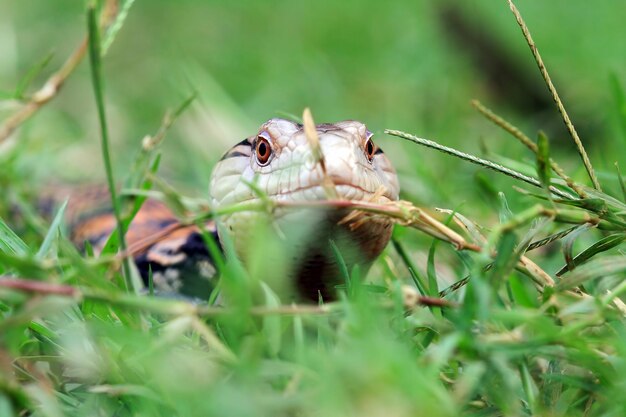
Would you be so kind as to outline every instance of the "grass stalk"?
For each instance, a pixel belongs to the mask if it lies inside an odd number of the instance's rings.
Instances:
[[[508,0],[509,6],[515,17],[529,46],[543,78],[552,96],[554,101],[570,135],[574,141],[578,152],[595,189],[601,192],[601,187],[589,158],[574,126],[551,79],[543,61],[527,27],[519,11],[512,0]]]
[[[539,240],[533,242],[529,244],[529,245],[526,249],[527,252],[533,250],[551,243],[561,239],[565,237],[575,230],[580,226],[578,225],[572,227],[551,235]]]
[[[225,307],[198,304],[185,301],[154,297],[147,297],[130,294],[108,292],[90,288],[80,288],[68,285],[51,283],[25,278],[18,278],[0,275],[0,288],[31,294],[49,295],[72,298],[78,301],[89,300],[123,308],[173,316],[193,315],[201,317],[217,317],[231,314],[238,309]],[[303,304],[278,305],[274,306],[254,306],[247,310],[248,314],[261,317],[265,316],[280,315],[290,316],[297,315],[325,315],[338,313],[344,310],[345,306],[340,302],[322,304],[321,305]],[[415,305],[427,306],[452,307],[453,304],[435,297],[418,296]],[[390,308],[394,305],[382,303],[381,307]]]
[[[134,5],[135,0],[125,0],[122,5],[111,24],[107,31],[106,35],[102,42],[102,46],[101,50],[103,56],[106,55],[116,36],[123,26],[126,19],[129,13],[130,9]]]
[[[457,150],[440,144],[431,140],[421,138],[401,131],[386,129],[385,133],[405,139],[421,145],[429,147],[454,156],[467,161],[484,167],[501,173],[539,188],[543,188],[539,180],[493,162]],[[549,189],[554,195],[569,200],[576,199],[571,194],[564,192],[553,186],[550,186]]]
[[[477,100],[472,100],[471,105],[485,117],[493,123],[501,128],[510,134],[535,154],[537,154],[538,150],[537,144],[519,129],[515,126],[485,106]],[[552,170],[560,177],[564,180],[568,187],[572,189],[582,198],[586,198],[587,195],[582,188],[575,183],[558,164],[558,163],[551,158],[549,160]]]
[[[409,271],[412,278],[417,288],[422,295],[428,295],[428,285],[424,279],[418,271],[417,268],[400,242],[400,241],[392,237],[391,243],[405,265],[405,266]]]
[[[124,232],[124,228],[122,223],[120,203],[117,195],[109,148],[109,139],[103,93],[102,72],[99,30],[96,20],[95,4],[91,3],[88,7],[87,13],[88,29],[88,40],[91,74],[92,82],[96,103],[100,128],[101,138],[102,155],[105,167],[107,182],[111,198],[113,210],[116,222],[116,228],[119,238],[121,252],[125,252],[127,247]],[[134,286],[132,281],[130,261],[129,257],[124,257],[122,262],[125,281],[127,291],[134,291]]]
[[[81,62],[87,51],[88,39],[83,39],[79,45],[72,53],[58,70],[50,76],[39,90],[34,93],[29,101],[21,108],[9,117],[0,127],[0,144],[10,137],[20,126],[34,115],[46,104],[58,95],[68,77],[71,75]],[[116,8],[112,6],[115,0],[108,0],[102,18],[102,26],[106,27],[112,19],[114,14],[110,11]]]

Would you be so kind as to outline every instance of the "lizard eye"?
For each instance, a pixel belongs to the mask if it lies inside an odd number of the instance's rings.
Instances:
[[[373,135],[372,133],[368,131],[367,134],[367,139],[365,143],[365,147],[364,148],[366,157],[370,163],[371,162],[373,161],[374,155],[376,151],[376,147],[371,139]]]
[[[257,137],[255,147],[255,152],[257,161],[259,165],[263,166],[267,165],[269,161],[272,154],[272,149],[268,139],[268,134],[265,132],[261,132]]]

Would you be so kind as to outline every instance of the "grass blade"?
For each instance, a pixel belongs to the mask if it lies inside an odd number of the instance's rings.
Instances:
[[[540,131],[538,135],[537,144],[537,148],[538,150],[536,154],[537,162],[537,171],[539,179],[543,186],[548,191],[550,184],[550,170],[549,159],[550,161],[549,152],[549,144],[547,136],[542,132]]]
[[[568,235],[579,227],[578,225],[572,227],[556,233],[550,235],[542,239],[533,242],[528,246],[526,250],[527,252],[546,245],[561,239]]]
[[[25,244],[23,240],[17,236],[5,222],[0,218],[0,250],[8,254],[13,254],[23,256],[25,256],[30,253],[29,247]]]
[[[622,194],[622,198],[626,203],[626,186],[622,175],[619,166],[619,165],[616,161],[615,165],[617,173],[618,180]]]
[[[601,187],[598,181],[591,163],[584,147],[573,124],[570,119],[567,113],[555,87],[552,82],[544,63],[525,23],[520,13],[514,4],[512,0],[508,0],[509,6],[515,17],[529,46],[541,73],[562,117],[567,129],[575,143],[579,154],[595,189],[601,192]]]
[[[282,334],[281,327],[281,317],[277,315],[269,315],[263,318],[263,331],[270,355],[275,356],[279,354],[281,347]],[[281,304],[279,298],[271,289],[268,285],[261,281],[261,287],[264,295],[265,303],[264,305],[269,309],[273,309],[278,308]]]
[[[439,291],[438,288],[438,283],[436,270],[435,265],[435,254],[437,246],[438,240],[434,238],[429,250],[428,255],[427,266],[428,288],[428,295],[433,296],[437,296]]]
[[[572,270],[576,267],[573,262],[573,246],[576,240],[579,236],[593,227],[590,223],[585,223],[577,227],[577,229],[567,236],[564,240],[562,248],[563,255],[566,263],[565,270],[564,272],[568,270]],[[558,272],[557,276],[561,275]]]
[[[471,104],[475,108],[484,116],[489,120],[513,136],[536,155],[538,152],[538,146],[531,139],[515,126],[496,114],[477,100],[472,100]],[[568,187],[572,188],[582,199],[586,196],[584,192],[565,172],[554,159],[549,158],[548,161],[553,171],[564,180]]]
[[[598,254],[609,250],[623,243],[626,239],[626,233],[617,233],[605,237],[596,242],[584,250],[575,257],[566,265],[559,270],[556,274],[559,277],[569,270],[571,270],[587,261]]]
[[[336,244],[332,239],[328,241],[336,261],[340,274],[344,280],[347,295],[348,294],[352,294],[352,286],[351,277],[346,264],[340,250]]]
[[[140,210],[147,198],[146,196],[140,195],[135,197],[132,209],[129,214],[122,219],[122,229],[127,231],[135,217]],[[119,234],[118,230],[114,230],[109,237],[102,249],[101,254],[112,254],[116,252],[116,249],[119,245]],[[160,164],[160,155],[157,155],[150,169],[150,174],[155,174]],[[140,190],[149,190],[152,186],[152,181],[146,178],[140,186]]]
[[[623,273],[626,269],[626,257],[619,255],[594,260],[578,268],[560,281],[556,286],[556,290],[559,291],[570,289],[578,286],[590,280],[606,277],[614,274]]]
[[[501,236],[497,246],[497,255],[494,260],[490,278],[491,283],[497,288],[499,284],[505,281],[509,274],[514,268],[522,253],[522,250],[515,250],[518,245],[518,240],[516,234],[511,231],[505,231]]]
[[[407,268],[417,288],[421,294],[425,296],[429,294],[427,290],[428,286],[426,282],[417,269],[415,265],[408,255],[404,248],[401,244],[398,239],[392,237],[392,244],[394,248],[400,257]]]
[[[104,162],[107,180],[113,208],[114,215],[116,220],[116,227],[119,238],[120,248],[122,252],[126,252],[126,244],[121,216],[120,203],[117,196],[109,149],[108,129],[106,119],[106,114],[104,102],[101,63],[101,46],[99,36],[99,29],[96,20],[96,12],[94,3],[90,3],[87,12],[87,17],[89,40],[88,42],[92,83],[96,102],[101,134],[102,155]],[[131,275],[130,259],[127,257],[123,257],[123,266],[126,289],[128,291],[134,291],[134,287]]]
[[[402,138],[421,145],[426,146],[457,157],[464,160],[498,172],[540,188],[542,187],[541,183],[536,179],[521,173],[488,160],[482,159],[470,154],[465,153],[430,140],[421,138],[401,131],[396,130],[386,129],[384,133]],[[552,193],[564,199],[575,199],[575,197],[552,186],[548,187]]]
[[[43,241],[36,255],[36,259],[42,259],[48,254],[53,243],[55,238],[59,235],[61,223],[64,218],[65,212],[68,202],[67,198],[57,212]]]
[[[135,0],[126,0],[121,7],[117,14],[115,19],[109,27],[103,40],[102,45],[102,53],[103,57],[107,53],[109,48],[112,44],[117,34],[122,27]]]
[[[514,216],[509,206],[508,202],[504,193],[502,192],[498,192],[499,208],[498,212],[499,218],[500,223],[505,223],[511,220]]]
[[[25,75],[19,82],[17,87],[13,95],[13,98],[18,99],[23,99],[26,91],[31,84],[34,79],[46,68],[52,59],[54,55],[53,53],[50,53],[44,57],[44,58],[31,68],[28,71]]]

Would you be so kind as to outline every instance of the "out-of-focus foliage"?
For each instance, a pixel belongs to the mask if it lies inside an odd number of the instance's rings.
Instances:
[[[443,243],[399,226],[394,233],[395,249],[387,249],[362,287],[356,270],[344,297],[330,306],[282,306],[268,285],[252,294],[257,276],[270,276],[280,265],[263,265],[263,251],[272,249],[263,235],[249,248],[258,268],[249,275],[233,257],[223,266],[225,307],[200,307],[181,301],[125,293],[113,284],[120,275],[108,251],[102,258],[79,254],[59,233],[60,214],[50,225],[39,221],[32,199],[52,184],[104,180],[98,123],[87,59],[70,77],[60,93],[0,147],[0,377],[0,415],[45,416],[347,416],[622,416],[625,412],[626,333],[622,292],[626,290],[624,198],[613,164],[626,165],[625,96],[624,5],[613,1],[524,2],[519,5],[595,166],[605,193],[585,188],[589,199],[554,201],[539,187],[530,195],[512,189],[516,181],[383,134],[385,128],[399,129],[477,154],[557,186],[547,162],[554,157],[578,183],[589,182],[506,1],[263,1],[137,0],[102,62],[113,159],[118,180],[130,173],[135,187],[142,183],[155,154],[135,158],[144,136],[157,132],[165,113],[196,92],[198,98],[177,118],[162,146],[156,183],[170,203],[189,204],[182,196],[205,198],[210,170],[221,153],[273,116],[298,115],[309,106],[318,122],[354,119],[365,121],[398,169],[404,198],[431,211],[436,206],[454,209],[463,237],[485,248],[481,253],[456,252]],[[0,5],[0,127],[77,47],[86,34],[85,3],[72,0],[4,0]],[[539,128],[547,132],[538,158],[475,112],[468,102],[476,97],[535,138]],[[428,296],[469,275],[469,283],[446,297],[453,303],[445,308],[406,306],[412,283],[409,267]],[[523,256],[531,257],[555,284],[540,281],[541,275]],[[16,224],[4,220],[20,211]]]

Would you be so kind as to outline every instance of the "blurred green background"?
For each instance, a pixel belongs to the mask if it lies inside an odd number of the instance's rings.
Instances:
[[[506,1],[483,0],[463,1],[261,1],[139,0],[134,3],[128,19],[105,58],[106,94],[116,170],[121,179],[144,135],[155,132],[165,111],[173,108],[196,90],[200,97],[175,125],[165,143],[161,175],[191,195],[204,196],[213,162],[231,145],[254,132],[267,119],[288,114],[300,115],[308,105],[319,123],[355,118],[367,123],[400,172],[404,197],[424,206],[457,207],[462,204],[464,213],[481,218],[490,199],[479,199],[485,188],[476,181],[477,167],[382,134],[385,128],[399,129],[474,153],[497,159],[499,155],[533,164],[533,156],[471,108],[469,101],[475,97],[535,137],[538,128],[548,131],[556,157],[576,178],[585,180],[582,168]],[[518,4],[596,166],[612,171],[616,158],[625,164],[626,147],[610,148],[606,139],[621,135],[610,80],[611,73],[624,84],[626,80],[625,24],[626,3],[609,0],[588,1],[574,0],[549,2],[534,0]],[[33,182],[102,180],[104,176],[99,149],[99,134],[88,68],[84,61],[57,97],[19,131],[17,140],[30,149],[20,154],[21,171]],[[73,0],[3,0],[0,6],[0,91],[5,99],[10,96],[22,77],[51,52],[52,60],[28,91],[33,93],[76,47],[85,33],[85,2]],[[513,206],[520,202],[512,181],[487,172],[488,182],[505,191]],[[19,103],[3,100],[0,117],[10,114]]]
[[[476,271],[467,292],[457,292],[459,308],[444,309],[382,310],[365,298],[342,303],[340,315],[253,318],[245,311],[205,320],[158,299],[134,296],[130,305],[70,298],[14,296],[0,302],[0,415],[38,408],[32,415],[84,415],[371,416],[394,415],[471,416],[531,415],[622,416],[626,342],[622,316],[607,307],[610,288],[623,291],[623,277],[610,268],[618,257],[608,257],[584,283],[592,298],[567,297],[562,288],[542,297],[524,277],[508,270],[513,255],[504,250],[525,226],[500,238],[495,269],[480,271],[487,258],[457,258],[455,250],[438,251],[428,236],[399,227],[395,231],[419,270],[431,259],[438,289]],[[508,214],[495,194],[502,189],[513,212],[539,202],[513,190],[514,180],[384,134],[384,128],[400,129],[534,174],[534,156],[470,107],[470,100],[478,99],[534,137],[541,128],[551,137],[552,155],[577,181],[589,181],[505,0],[277,1],[137,0],[104,61],[107,106],[117,180],[121,183],[144,136],[156,132],[167,109],[174,109],[195,91],[199,97],[174,125],[164,144],[160,175],[187,195],[206,198],[211,168],[222,153],[271,117],[300,114],[308,106],[319,123],[353,118],[366,122],[398,170],[404,197],[421,206],[453,208],[490,229]],[[613,164],[617,160],[626,172],[626,131],[620,123],[617,91],[626,85],[626,3],[613,0],[519,0],[518,4],[596,168],[604,190],[619,196]],[[87,61],[72,75],[57,98],[26,123],[8,143],[0,144],[0,204],[11,202],[13,195],[63,182],[104,182],[98,123]],[[21,105],[13,93],[29,71],[52,53],[49,64],[26,92],[33,94],[86,36],[85,0],[0,0],[0,124]],[[11,257],[20,276],[77,284],[81,290],[110,288],[101,264],[87,263],[61,248],[43,256]],[[390,249],[370,275],[392,289],[409,282],[409,273]],[[551,275],[564,263],[557,244],[531,252],[533,258]],[[243,272],[226,270],[234,276],[228,282],[247,301],[250,294]],[[575,241],[576,250],[597,242],[602,231],[591,230]],[[537,239],[566,226],[550,221],[539,228]],[[567,238],[570,245],[588,228],[584,226]]]

